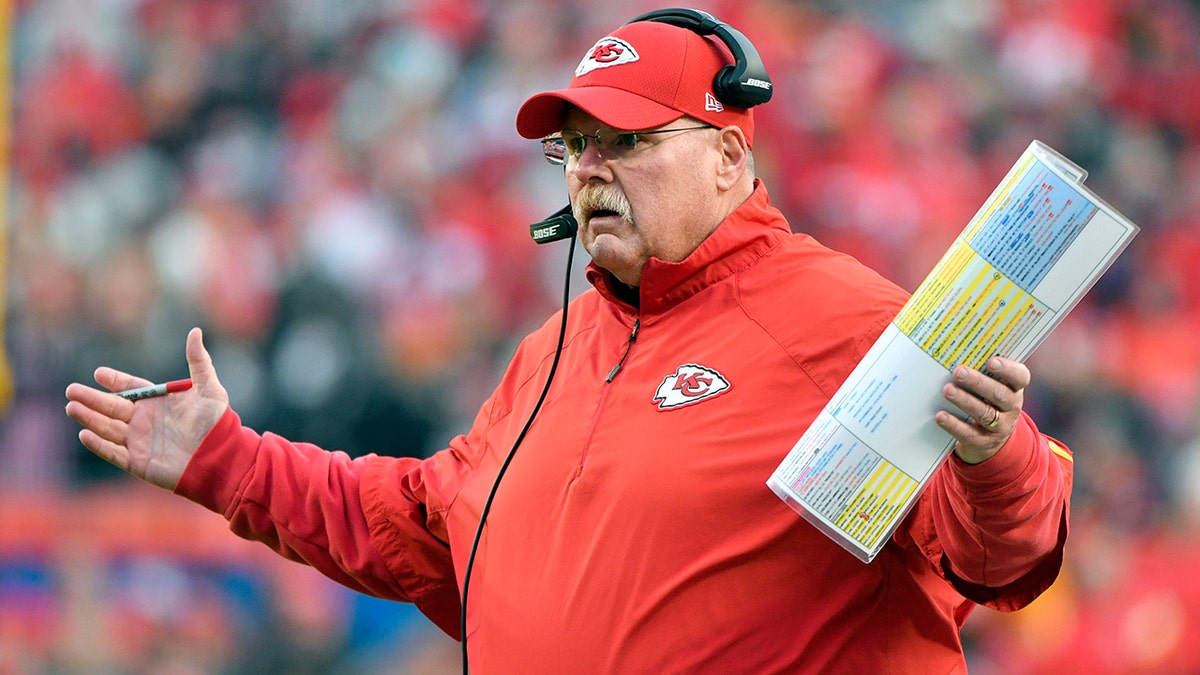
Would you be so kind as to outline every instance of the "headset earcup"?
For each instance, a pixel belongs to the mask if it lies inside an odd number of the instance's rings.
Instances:
[[[713,84],[715,96],[721,101],[727,104],[745,108],[750,106],[744,104],[739,81],[736,64],[731,64],[723,67],[714,78]]]
[[[738,107],[749,108],[769,101],[773,93],[771,88],[754,87],[744,85],[735,65],[728,65],[720,70],[714,80],[714,94],[723,102]]]
[[[730,51],[736,63],[724,67],[714,76],[713,93],[721,102],[735,107],[748,108],[767,102],[771,97],[773,87],[757,52],[752,43],[742,33],[708,13],[699,10],[683,8],[667,8],[644,13],[626,23],[653,21],[665,23],[689,30],[701,35],[715,35]],[[753,83],[749,85],[743,82],[743,78]]]

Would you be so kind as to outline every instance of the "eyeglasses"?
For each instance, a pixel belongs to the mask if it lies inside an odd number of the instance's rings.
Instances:
[[[640,142],[643,136],[717,128],[711,124],[698,126],[644,131],[622,132],[617,133],[607,140],[597,132],[593,134],[586,134],[571,130],[565,130],[559,134],[548,136],[542,139],[543,154],[548,162],[555,165],[564,165],[570,159],[578,160],[589,145],[589,141],[594,141],[603,158],[621,160],[631,155],[645,145]]]

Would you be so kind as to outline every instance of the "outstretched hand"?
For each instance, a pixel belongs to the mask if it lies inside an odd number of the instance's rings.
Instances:
[[[1023,392],[1031,380],[1030,370],[1022,363],[1002,357],[993,357],[987,366],[991,376],[963,365],[956,366],[953,372],[953,381],[944,385],[943,396],[969,417],[964,420],[944,410],[937,413],[935,418],[938,425],[956,438],[954,452],[964,461],[971,464],[979,463],[994,455],[1013,433],[1020,418],[1023,402]]]
[[[78,437],[83,445],[96,455],[136,477],[169,490],[174,489],[194,452],[228,407],[228,394],[219,381],[199,328],[193,328],[187,336],[186,353],[192,384],[192,389],[159,397],[130,401],[111,393],[150,384],[147,380],[107,367],[98,367],[93,377],[108,392],[78,383],[67,386],[66,414],[83,425]]]

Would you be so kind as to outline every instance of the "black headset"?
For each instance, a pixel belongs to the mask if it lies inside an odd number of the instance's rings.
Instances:
[[[773,86],[756,48],[744,34],[710,14],[701,10],[685,8],[667,8],[647,12],[629,21],[626,25],[642,21],[660,22],[690,30],[702,36],[714,35],[724,43],[735,59],[735,63],[722,68],[713,79],[714,94],[721,102],[735,107],[748,108],[770,101],[773,91]]]
[[[705,11],[686,8],[666,8],[643,13],[625,24],[645,21],[659,22],[690,30],[702,36],[715,35],[732,53],[735,63],[725,66],[714,76],[713,87],[715,96],[723,103],[736,107],[749,108],[769,101],[773,92],[773,86],[756,48],[744,34]],[[569,205],[545,219],[529,226],[532,237],[538,245],[573,237],[578,229]]]

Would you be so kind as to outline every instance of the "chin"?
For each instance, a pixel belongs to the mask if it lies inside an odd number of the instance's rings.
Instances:
[[[611,247],[599,246],[593,243],[584,247],[595,264],[608,270],[616,272],[623,269],[627,266],[627,262],[624,256],[615,255]]]

